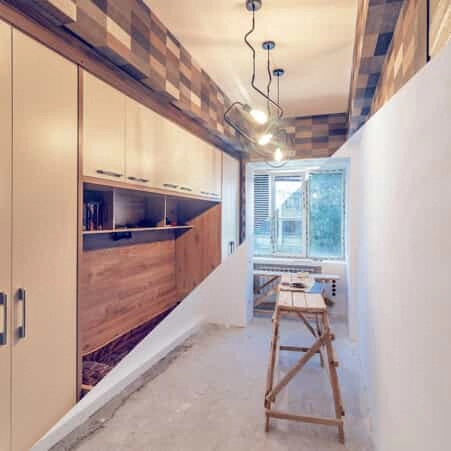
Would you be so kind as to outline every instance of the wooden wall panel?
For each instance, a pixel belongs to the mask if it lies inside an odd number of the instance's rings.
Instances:
[[[403,86],[427,63],[427,5],[425,0],[406,0],[402,6],[394,32],[390,47],[386,56],[384,63],[374,95],[370,115],[375,113]]]
[[[177,303],[176,290],[175,257],[175,241],[173,240],[83,252],[80,264],[80,314],[81,352],[85,354],[95,350],[121,335],[151,319]]]
[[[195,288],[200,283],[207,277],[209,273],[221,263],[221,204],[216,204],[187,223],[192,224],[195,228],[184,233],[176,239],[175,249],[176,251],[176,270],[177,292],[178,299],[181,300]]]

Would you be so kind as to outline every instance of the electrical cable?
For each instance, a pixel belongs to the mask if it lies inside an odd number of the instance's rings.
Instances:
[[[272,77],[270,61],[270,49],[268,46],[267,51],[267,69],[268,75],[267,94],[268,98],[270,98],[270,93],[272,81]],[[271,111],[270,104],[267,100],[268,117],[271,117]]]
[[[279,110],[278,117],[280,120],[283,116],[283,109],[267,95],[257,87],[255,83],[256,71],[256,53],[255,49],[249,41],[248,39],[251,34],[255,31],[255,7],[253,4],[252,11],[252,26],[250,30],[245,34],[244,39],[245,44],[251,49],[252,55],[252,62],[253,68],[251,80],[251,85],[253,89],[261,95],[269,102],[273,105]]]

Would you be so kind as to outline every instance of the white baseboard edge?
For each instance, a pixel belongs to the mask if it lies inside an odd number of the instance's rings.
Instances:
[[[143,360],[124,377],[122,377],[112,384],[111,381],[114,370],[86,396],[78,403],[45,435],[31,448],[31,451],[47,451],[53,448],[70,435],[74,433],[100,411],[104,408],[119,395],[124,392],[142,376],[176,348],[182,344],[190,337],[199,331],[204,324],[203,319],[196,319],[168,341],[162,346]],[[115,368],[119,369],[120,364]]]

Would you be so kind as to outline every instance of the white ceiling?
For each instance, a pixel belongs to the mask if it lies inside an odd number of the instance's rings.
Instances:
[[[257,84],[264,91],[267,82],[266,67],[266,55],[260,44],[265,40],[275,40],[278,47],[271,52],[273,67],[280,66],[286,70],[286,74],[281,80],[281,102],[286,111],[286,116],[298,116],[342,112],[347,111],[357,8],[357,0],[263,0],[263,8],[256,13],[256,31],[250,39],[258,49]],[[264,104],[259,96],[254,94],[250,87],[251,67],[251,53],[243,41],[244,34],[250,29],[252,14],[245,9],[245,0],[144,0],[160,19],[189,51],[195,59],[232,100],[240,100],[262,108]]]

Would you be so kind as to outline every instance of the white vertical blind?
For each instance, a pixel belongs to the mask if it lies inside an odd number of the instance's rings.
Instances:
[[[268,219],[271,215],[271,197],[270,174],[254,174],[254,218],[255,230],[258,231]]]

